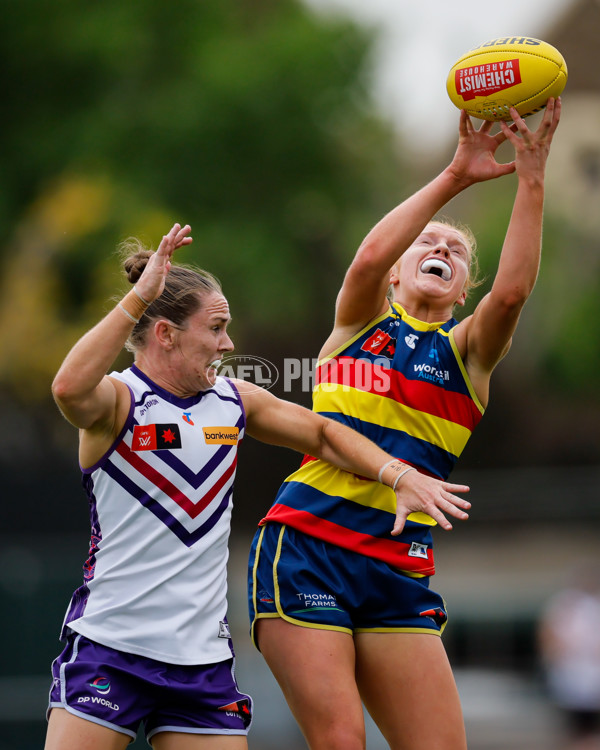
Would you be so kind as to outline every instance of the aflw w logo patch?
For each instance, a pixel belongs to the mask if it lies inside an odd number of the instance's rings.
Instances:
[[[181,436],[178,424],[152,424],[143,426],[135,425],[133,429],[132,451],[158,450],[182,448]]]

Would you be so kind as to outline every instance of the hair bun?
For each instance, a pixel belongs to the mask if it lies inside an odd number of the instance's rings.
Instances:
[[[147,250],[139,250],[133,254],[127,257],[124,261],[123,265],[128,281],[132,284],[137,283],[147,264],[149,259],[153,253]]]

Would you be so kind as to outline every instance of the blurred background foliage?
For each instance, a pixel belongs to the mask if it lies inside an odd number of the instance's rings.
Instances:
[[[444,157],[439,143],[432,144],[430,160],[414,160],[411,148],[378,113],[369,93],[368,62],[373,40],[369,32],[340,17],[315,16],[298,0],[222,0],[218,4],[184,0],[177,3],[55,0],[26,0],[4,4],[0,33],[0,63],[6,74],[0,104],[2,123],[0,189],[0,263],[0,401],[5,419],[19,422],[18,435],[0,437],[0,470],[27,456],[71,456],[77,435],[57,417],[50,395],[51,379],[70,345],[105,312],[125,286],[116,249],[127,236],[137,236],[153,248],[175,220],[193,225],[194,245],[181,251],[178,259],[206,267],[221,279],[233,311],[232,333],[238,353],[265,357],[278,364],[287,357],[314,358],[332,323],[335,296],[348,263],[365,233],[384,213],[426,181],[452,156],[454,135]],[[488,466],[525,463],[598,461],[597,421],[599,410],[595,375],[600,367],[600,339],[589,325],[600,289],[598,234],[547,210],[543,267],[536,292],[528,304],[511,353],[495,375],[494,398],[482,427],[483,437],[468,448],[462,465]],[[477,235],[486,282],[474,293],[467,310],[490,288],[517,184],[511,177],[482,185],[456,199],[446,212],[470,223]],[[285,396],[309,404],[309,393],[300,390]]]
[[[25,403],[47,399],[50,380],[69,344],[106,310],[106,301],[119,287],[119,263],[112,250],[125,237],[135,234],[154,247],[174,221],[192,224],[195,242],[191,250],[181,251],[180,260],[205,266],[218,275],[231,302],[235,321],[233,333],[240,351],[265,338],[274,350],[278,340],[310,335],[315,327],[320,339],[329,322],[332,297],[357,236],[389,202],[389,192],[398,175],[390,128],[375,117],[360,73],[370,40],[348,22],[318,23],[299,2],[262,0],[210,3],[182,0],[176,4],[26,0],[6,5],[0,32],[0,62],[7,75],[1,102],[3,126],[0,213],[5,241],[0,249],[3,266],[1,380],[7,391]]]
[[[0,690],[4,709],[0,750],[41,746],[49,661],[57,654],[57,632],[68,598],[80,581],[80,566],[87,554],[88,512],[78,480],[76,431],[59,416],[50,394],[51,379],[70,346],[103,315],[126,287],[116,249],[122,240],[135,235],[154,248],[174,221],[192,224],[194,244],[179,253],[180,260],[206,267],[220,278],[234,314],[231,332],[239,354],[260,355],[280,366],[285,358],[313,359],[332,324],[335,298],[345,270],[363,236],[383,214],[433,176],[452,156],[456,135],[448,133],[449,146],[431,142],[430,157],[417,159],[412,145],[379,115],[370,94],[369,59],[374,42],[369,32],[339,17],[314,16],[299,0],[178,0],[177,4],[160,0],[9,0],[1,5],[0,64],[3,73],[0,152],[0,484],[4,501],[0,545],[0,588],[8,617],[3,618]],[[479,602],[488,593],[503,615],[523,579],[538,580],[514,549],[522,523],[558,518],[579,514],[583,525],[564,535],[575,542],[594,530],[596,474],[574,471],[551,487],[549,468],[600,465],[598,440],[600,347],[593,316],[600,293],[600,237],[594,201],[598,179],[595,151],[581,166],[592,182],[581,182],[581,198],[561,201],[565,170],[554,175],[555,200],[547,203],[543,262],[538,285],[523,314],[512,350],[494,376],[492,400],[475,438],[462,456],[459,481],[474,482],[472,517],[463,534],[484,535],[480,557],[453,531],[452,545],[469,558],[467,567],[448,579]],[[235,529],[241,573],[232,577],[234,607],[240,607],[250,531],[271,503],[281,479],[298,465],[297,455],[246,440],[237,472]],[[466,312],[490,289],[517,182],[510,177],[474,188],[453,201],[445,212],[471,225],[477,237],[485,282],[471,297]],[[488,547],[506,534],[502,555],[479,589],[468,578],[488,559]],[[506,568],[508,547],[518,569],[503,600],[489,579]],[[505,651],[481,637],[489,629],[477,621],[467,642],[481,645],[478,653],[504,658]],[[301,385],[284,396],[308,405],[311,396]],[[570,132],[564,117],[555,141],[568,145]],[[482,476],[490,469],[507,470],[504,480]],[[595,129],[588,113],[571,125]],[[547,545],[558,560],[565,543]],[[550,578],[555,574],[542,554],[540,565]],[[518,467],[542,467],[524,478]],[[531,625],[524,640],[531,660]],[[463,639],[459,613],[454,639]],[[591,222],[576,215],[577,202]],[[34,689],[28,678],[42,673]],[[29,706],[21,720],[16,706]],[[511,158],[505,146],[498,156]]]

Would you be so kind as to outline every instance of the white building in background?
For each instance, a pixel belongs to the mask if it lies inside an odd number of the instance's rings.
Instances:
[[[575,0],[565,4],[565,9],[553,22],[545,39],[559,49],[566,60],[569,74],[567,85],[563,97],[564,109],[559,135],[553,148],[547,175],[547,201],[553,212],[568,219],[588,232],[600,229],[600,50],[598,46],[600,31],[600,0]]]

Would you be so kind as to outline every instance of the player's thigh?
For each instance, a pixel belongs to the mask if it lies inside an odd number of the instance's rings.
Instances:
[[[131,737],[104,726],[73,715],[63,708],[53,708],[50,713],[45,746],[45,750],[107,750],[123,750],[131,743]]]
[[[154,750],[247,750],[248,746],[246,736],[240,735],[235,736],[227,735],[210,735],[174,732],[160,732],[152,737],[151,743]]]
[[[366,707],[393,750],[414,750],[417,746],[430,750],[466,750],[466,744],[463,716],[456,684],[441,638],[434,634],[396,633],[360,633],[355,636],[356,652],[356,672],[359,689]]]
[[[258,645],[269,667],[277,680],[292,711],[311,747],[338,748],[364,747],[364,722],[361,701],[355,679],[355,658],[353,637],[347,633],[318,628],[303,627],[289,623],[280,618],[267,618],[258,621],[256,630]]]

